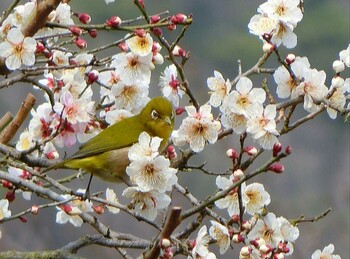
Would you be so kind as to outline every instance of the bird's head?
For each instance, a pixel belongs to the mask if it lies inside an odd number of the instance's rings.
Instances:
[[[148,133],[153,136],[157,136],[163,139],[161,145],[161,149],[165,147],[165,145],[169,138],[174,126],[174,119],[175,115],[171,104],[166,98],[162,97],[156,97],[151,99],[143,109],[140,114],[140,118],[145,126]]]

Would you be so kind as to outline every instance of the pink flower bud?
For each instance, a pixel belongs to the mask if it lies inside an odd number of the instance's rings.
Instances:
[[[176,24],[172,23],[167,26],[167,27],[169,31],[172,31],[176,29]]]
[[[257,248],[258,248],[263,245],[267,243],[266,242],[263,238],[256,238],[255,240],[251,240],[250,243],[252,245]]]
[[[39,53],[43,53],[45,51],[45,47],[41,42],[37,42],[36,49],[36,51],[34,52]]]
[[[157,36],[161,36],[163,33],[161,28],[157,27],[156,28],[152,28],[151,30],[154,35]]]
[[[54,159],[58,159],[59,155],[57,151],[52,151],[50,152],[46,154],[45,153],[46,158],[50,159],[50,160]]]
[[[226,152],[227,157],[228,157],[233,160],[238,158],[238,154],[237,153],[234,149],[230,148],[232,149],[228,149]]]
[[[176,56],[185,57],[186,55],[186,51],[181,48],[182,47],[176,46],[175,46],[172,52],[174,56]]]
[[[183,23],[187,20],[187,16],[181,13],[180,13],[178,14],[177,14],[171,17],[171,22],[175,24]]]
[[[20,216],[19,219],[20,219],[22,223],[26,223],[28,221],[26,217],[22,216]]]
[[[232,238],[232,241],[235,243],[240,243],[244,241],[244,239],[242,235],[240,234],[234,234]]]
[[[338,60],[335,60],[332,65],[333,69],[335,72],[336,73],[340,73],[344,71],[345,69],[345,65],[342,61]]]
[[[278,142],[279,143],[275,143],[273,146],[273,157],[277,157],[280,152],[282,149],[282,145]]]
[[[283,173],[284,169],[284,166],[281,164],[275,163],[277,164],[273,164],[269,166],[268,170],[269,170],[278,174]]]
[[[91,16],[89,14],[85,13],[78,13],[77,16],[80,21],[81,22],[85,24],[87,24],[91,22]]]
[[[80,27],[76,26],[70,26],[69,29],[72,33],[74,36],[80,36],[83,32],[83,31]]]
[[[14,201],[16,197],[15,192],[13,191],[8,191],[5,196],[5,200],[6,199],[10,202]]]
[[[118,44],[119,49],[124,52],[127,52],[129,49],[128,45],[124,42],[122,42]]]
[[[295,60],[295,58],[296,58],[294,54],[290,53],[291,54],[288,54],[285,60],[288,65],[292,64]]]
[[[2,180],[2,183],[3,187],[7,188],[8,189],[12,189],[13,188],[13,184],[10,182],[6,180]]]
[[[270,253],[273,249],[270,245],[266,244],[262,244],[264,245],[259,246],[259,251],[264,254],[266,254]]]
[[[154,41],[152,45],[152,51],[153,53],[157,53],[160,52],[161,48],[162,48],[160,44],[159,43],[159,42]]]
[[[240,220],[240,215],[236,214],[234,215],[232,215],[231,218],[233,222],[234,223],[238,223]]]
[[[263,46],[263,51],[266,53],[274,51],[276,47],[274,44],[269,43],[265,43]]]
[[[137,36],[142,38],[146,36],[147,33],[146,32],[144,29],[135,29],[134,32],[136,36],[137,34]]]
[[[180,116],[178,115],[181,115],[184,111],[185,113],[185,109],[182,107],[178,107],[178,109],[177,107],[175,111],[176,115]]]
[[[92,29],[88,30],[88,32],[91,38],[96,38],[97,36],[97,30],[95,29]]]
[[[288,155],[292,153],[292,150],[291,146],[288,145],[285,150],[285,151]]]
[[[100,205],[96,205],[92,206],[92,207],[95,213],[99,214],[103,214],[104,212],[104,207]]]
[[[85,39],[81,38],[76,38],[73,42],[75,43],[78,48],[83,49],[87,47],[87,41],[86,43]]]
[[[150,17],[150,22],[151,24],[158,23],[160,21],[161,17],[158,15],[154,15]]]
[[[120,17],[116,16],[113,16],[107,20],[105,24],[108,26],[115,28],[119,26],[121,23],[122,22]]]
[[[244,150],[245,153],[250,156],[255,156],[258,152],[257,148],[253,146],[247,146]]]
[[[234,180],[235,182],[240,180],[244,175],[243,171],[241,169],[237,169],[239,170],[234,171],[233,176],[234,174]]]
[[[240,251],[240,256],[249,256],[252,252],[252,248],[248,246],[243,246]]]
[[[145,8],[144,4],[144,0],[138,0],[139,4],[143,7],[141,8]]]
[[[169,248],[171,245],[171,241],[169,239],[165,238],[163,238],[160,242],[160,247],[163,249]]]
[[[39,212],[39,206],[35,205],[34,204],[31,208],[31,213],[35,215],[37,215]]]
[[[89,72],[87,76],[88,77],[87,84],[91,84],[97,81],[97,80],[99,76],[99,72],[97,70],[93,70]]]

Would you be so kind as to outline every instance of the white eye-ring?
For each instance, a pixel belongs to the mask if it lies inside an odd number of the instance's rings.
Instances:
[[[159,115],[157,111],[156,110],[152,110],[151,115],[152,119],[157,120],[159,117]]]

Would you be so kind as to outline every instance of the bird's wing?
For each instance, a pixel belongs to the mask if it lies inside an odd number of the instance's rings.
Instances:
[[[108,151],[118,149],[123,147],[130,146],[138,141],[139,136],[143,130],[143,128],[138,116],[132,116],[134,117],[127,118],[105,129],[87,142],[82,145],[78,151],[69,158],[70,159],[82,158],[86,157],[100,154]]]

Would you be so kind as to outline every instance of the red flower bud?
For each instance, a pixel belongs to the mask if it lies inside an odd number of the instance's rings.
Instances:
[[[128,45],[124,42],[122,42],[118,44],[119,49],[124,52],[127,52],[129,49]]]
[[[295,60],[295,58],[296,58],[294,54],[288,54],[285,60],[288,65],[292,64]]]
[[[117,16],[113,16],[106,21],[106,25],[114,28],[118,27],[121,23],[121,18]]]
[[[99,72],[97,70],[93,70],[89,72],[87,76],[88,77],[87,84],[91,84],[97,81],[97,80],[99,76]]]
[[[22,221],[20,222],[26,223],[28,221],[26,217],[22,216],[21,216],[18,218]]]
[[[157,36],[161,36],[163,33],[161,28],[157,27],[156,28],[152,28],[151,30],[154,35]]]
[[[12,189],[13,188],[13,184],[10,182],[6,180],[2,180],[2,183],[3,187],[7,188],[8,189]]]
[[[180,13],[178,14],[177,14],[171,17],[171,22],[175,24],[183,23],[187,20],[187,16],[181,13]]]
[[[96,38],[97,36],[97,30],[95,29],[91,29],[89,30],[88,31],[88,32],[91,37],[92,38]]]
[[[172,23],[167,26],[167,27],[169,31],[172,31],[176,29],[176,24]]]
[[[151,24],[158,23],[160,21],[161,17],[158,15],[154,15],[150,17],[150,22]]]
[[[91,22],[91,16],[89,14],[85,13],[78,13],[77,16],[80,21],[81,22],[85,24],[87,24]]]
[[[104,212],[104,207],[99,205],[96,205],[92,206],[92,207],[95,212],[95,213],[99,214],[103,214]]]
[[[284,166],[281,164],[273,164],[269,166],[268,169],[270,171],[274,172],[278,174],[283,173],[284,169]]]
[[[5,196],[5,200],[6,199],[10,202],[14,201],[16,197],[15,192],[13,191],[8,191]]]
[[[279,143],[275,143],[273,147],[273,157],[277,157],[277,156],[280,152],[282,149],[282,145],[278,142]]]
[[[137,36],[142,38],[146,36],[146,31],[143,29],[138,29],[134,30],[134,32]]]
[[[76,38],[73,42],[75,43],[78,48],[83,49],[87,47],[87,43],[85,39],[81,38]]]
[[[292,153],[292,150],[291,146],[288,145],[285,150],[285,151],[288,155]]]
[[[178,115],[178,116],[182,114],[185,110],[183,107],[178,107],[178,109],[177,107],[175,111],[176,115]]]
[[[245,153],[250,156],[254,156],[256,155],[258,151],[256,147],[252,146],[247,146],[244,150]]]
[[[37,42],[36,49],[36,51],[34,52],[39,53],[43,53],[45,51],[45,47],[41,42]]]
[[[238,154],[237,153],[234,149],[230,148],[232,149],[228,149],[226,152],[227,157],[229,157],[230,159],[234,159],[233,160],[238,158]]]
[[[70,26],[69,29],[72,33],[74,36],[80,36],[83,32],[83,31],[80,27],[76,26]]]

